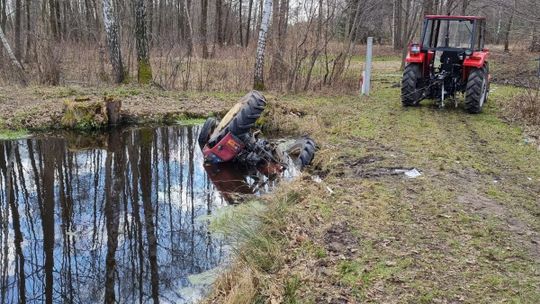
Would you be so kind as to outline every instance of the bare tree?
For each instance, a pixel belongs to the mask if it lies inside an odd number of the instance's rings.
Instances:
[[[149,51],[147,34],[146,19],[146,7],[145,0],[135,0],[135,13],[136,25],[135,29],[136,45],[137,52],[138,70],[138,82],[142,84],[149,84],[152,80],[152,70],[149,58]]]
[[[208,7],[208,0],[201,0],[201,19],[200,30],[202,49],[202,57],[205,59],[209,57],[207,39],[207,29]]]
[[[1,27],[0,28],[0,40],[13,65],[16,69],[18,74],[18,77],[22,85],[27,85],[27,81],[25,73],[23,67],[15,55],[10,46],[7,40]]]
[[[245,46],[247,47],[249,44],[250,36],[251,22],[252,18],[253,0],[249,0],[248,16],[247,19],[246,31]]]
[[[102,0],[103,8],[103,20],[106,33],[110,57],[111,64],[113,69],[114,79],[115,83],[119,83],[123,82],[124,78],[124,70],[122,60],[120,44],[119,37],[119,28],[115,12],[114,6],[112,0]]]
[[[266,39],[270,21],[270,16],[272,8],[272,0],[265,0],[263,5],[261,25],[260,28],[257,49],[256,59],[254,71],[254,89],[259,90],[265,90],[264,79],[264,61],[266,45]]]
[[[509,20],[508,20],[505,32],[504,49],[505,53],[509,51],[509,47],[510,31],[511,33],[514,18],[515,12],[516,1],[514,0],[513,2],[513,6],[511,10]]]
[[[215,4],[216,4],[215,8],[216,12],[215,31],[216,40],[219,46],[223,46],[223,28],[222,30],[223,23],[222,18],[223,20],[223,0],[215,0]]]
[[[187,37],[188,51],[188,55],[191,56],[193,52],[193,28],[191,20],[189,6],[186,0],[183,1],[184,13],[187,25],[187,32],[186,30]]]

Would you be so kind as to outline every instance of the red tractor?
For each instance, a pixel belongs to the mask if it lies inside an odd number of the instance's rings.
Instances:
[[[424,20],[421,44],[414,43],[409,46],[409,51],[406,59],[407,65],[404,70],[401,87],[401,101],[404,106],[417,106],[422,99],[428,98],[437,100],[442,108],[447,98],[452,98],[457,106],[457,100],[455,96],[458,91],[465,94],[465,109],[470,113],[480,113],[489,93],[489,69],[488,60],[489,52],[484,46],[484,41],[486,26],[485,17],[469,16],[461,16],[427,15]]]

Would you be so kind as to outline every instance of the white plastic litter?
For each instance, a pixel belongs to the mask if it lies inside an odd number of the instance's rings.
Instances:
[[[422,175],[422,173],[420,172],[415,168],[411,170],[409,170],[403,173],[409,178],[416,178]]]

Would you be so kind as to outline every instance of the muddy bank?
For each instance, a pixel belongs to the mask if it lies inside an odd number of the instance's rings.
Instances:
[[[207,96],[199,94],[189,94],[164,91],[153,88],[123,87],[109,88],[53,87],[48,88],[34,87],[21,89],[16,87],[0,87],[0,129],[25,129],[36,130],[54,128],[60,128],[60,124],[65,100],[81,97],[101,98],[105,95],[114,96],[122,100],[121,123],[144,123],[155,122],[172,123],[180,119],[205,117],[211,114],[224,114],[238,98],[234,96]]]

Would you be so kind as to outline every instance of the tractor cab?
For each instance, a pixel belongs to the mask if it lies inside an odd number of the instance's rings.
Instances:
[[[449,16],[429,15],[425,16],[420,43],[414,43],[410,45],[408,54],[406,59],[409,69],[405,71],[403,81],[406,86],[401,88],[407,96],[401,98],[404,105],[417,105],[422,98],[431,98],[438,99],[443,107],[445,98],[452,97],[457,102],[454,95],[458,92],[466,93],[468,80],[472,72],[479,68],[487,80],[488,68],[487,63],[488,51],[484,49],[485,17],[469,16]],[[466,109],[473,114],[479,112],[485,100],[486,93],[482,100],[478,101],[474,108],[469,108],[466,100]],[[417,79],[412,81],[409,76]],[[414,81],[414,87],[411,86]]]

